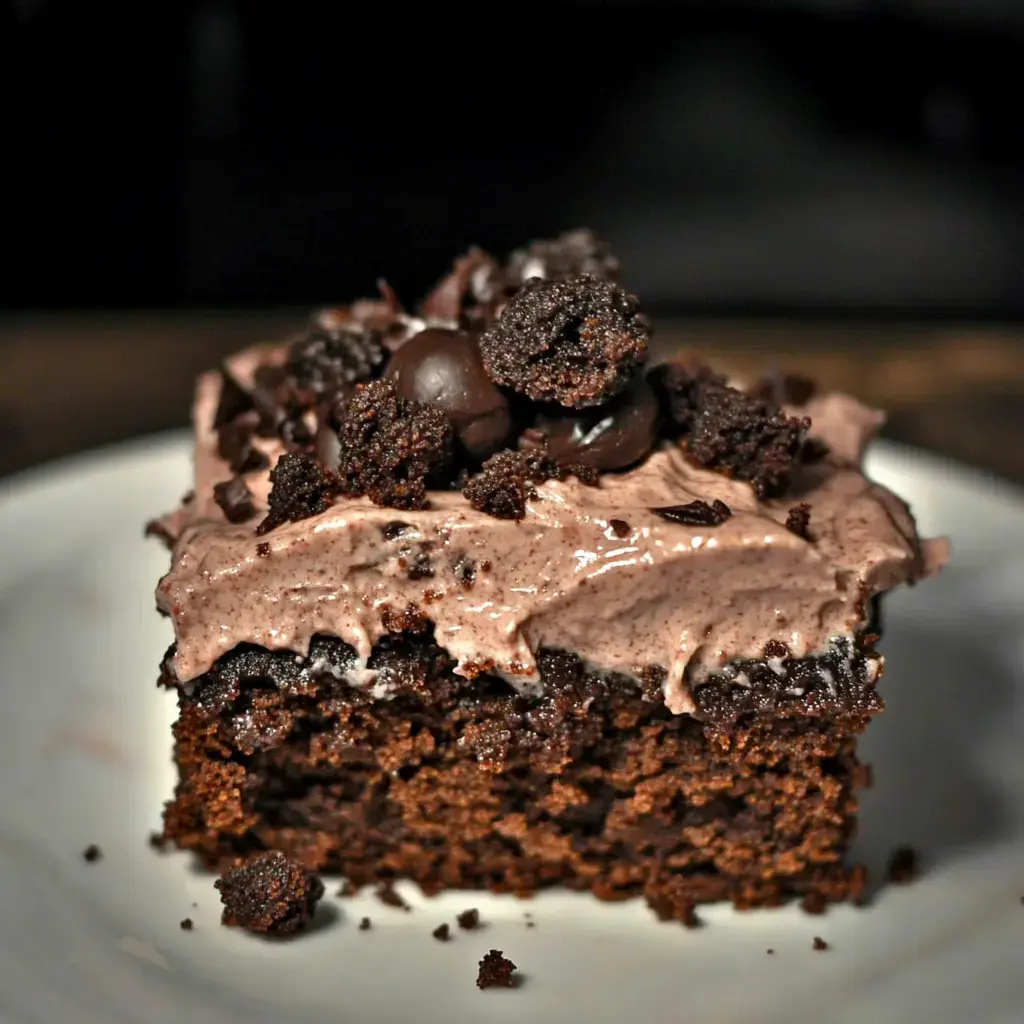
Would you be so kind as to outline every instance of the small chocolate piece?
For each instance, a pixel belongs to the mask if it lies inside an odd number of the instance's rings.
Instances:
[[[460,928],[466,930],[476,930],[481,926],[480,917],[478,909],[474,908],[470,908],[457,915],[457,922]]]
[[[393,520],[385,524],[380,528],[382,536],[386,541],[391,541],[399,538],[405,533],[413,528],[409,523],[397,520]]]
[[[625,391],[607,404],[575,413],[551,416],[544,414],[538,417],[534,430],[544,437],[549,455],[558,462],[588,465],[600,471],[625,469],[644,458],[653,448],[658,438],[660,412],[658,400],[651,386],[639,376]]]
[[[218,430],[217,449],[218,456],[226,461],[233,473],[238,474],[260,470],[268,465],[268,458],[253,444],[253,435],[257,425],[257,415],[246,414],[223,426]]]
[[[698,499],[686,504],[653,508],[650,511],[667,520],[684,525],[705,526],[718,526],[731,516],[731,511],[725,503],[716,499],[710,505],[705,501]]]
[[[443,923],[432,931],[432,936],[439,941],[446,942],[450,941],[450,927],[447,923]]]
[[[363,917],[360,922],[358,927],[360,931],[367,931],[371,929],[372,925],[371,919],[368,917]]]
[[[491,949],[480,961],[476,985],[482,990],[493,987],[502,987],[513,988],[517,987],[517,980],[512,976],[517,969],[515,964],[504,957],[502,951]]]
[[[819,936],[814,936],[812,947],[815,951],[826,951],[830,948],[829,943]]]
[[[631,528],[629,523],[621,519],[610,519],[608,522],[609,527],[616,538],[623,539],[629,536],[631,532]]]
[[[167,840],[162,832],[151,831],[148,837],[148,843],[151,848],[158,851],[162,851],[166,849],[167,844]]]
[[[499,271],[497,263],[492,256],[480,248],[472,247],[469,251],[456,259],[449,274],[442,278],[423,302],[420,311],[423,317],[429,320],[459,321],[464,313],[490,301],[496,293],[491,281],[496,281]]]
[[[180,926],[181,930],[188,931],[193,930],[194,925],[191,918],[187,917],[180,921]]]
[[[338,481],[322,467],[320,463],[310,456],[293,453],[284,453],[270,474],[271,489],[268,499],[268,513],[256,529],[257,535],[263,535],[286,522],[295,522],[325,512],[331,505],[331,498],[339,491]]]
[[[411,337],[392,358],[386,372],[386,379],[392,381],[399,396],[410,401],[433,404],[442,409],[452,422],[457,437],[463,448],[475,459],[484,459],[503,445],[511,430],[511,416],[508,401],[490,380],[481,360],[478,337],[470,332],[430,328]]]
[[[341,448],[338,470],[343,493],[368,496],[377,505],[406,509],[426,508],[426,486],[428,477],[438,477],[450,463],[453,434],[450,422],[440,408],[401,398],[391,380],[376,380],[360,386],[348,405],[339,433]]]
[[[786,528],[791,532],[805,540],[810,540],[809,526],[811,513],[811,506],[807,503],[800,503],[789,510],[785,524]]]
[[[388,906],[410,912],[412,908],[399,893],[395,890],[392,882],[388,881],[378,886],[375,893],[380,902]]]
[[[806,913],[813,916],[818,916],[822,915],[826,912],[828,904],[823,894],[819,891],[812,891],[805,896],[801,903],[801,909]]]
[[[415,580],[430,578],[434,577],[434,571],[430,556],[430,552],[433,546],[429,541],[415,545],[409,545],[402,548],[399,553],[399,563],[405,567],[408,579]]]
[[[904,845],[896,848],[890,858],[887,870],[887,877],[890,883],[900,885],[909,884],[917,878],[919,871],[918,854],[912,847]]]
[[[805,405],[817,392],[816,381],[804,375],[779,372],[757,382],[751,389],[751,394],[773,405],[799,407]]]
[[[525,518],[527,501],[536,496],[535,483],[541,482],[544,477],[536,471],[534,461],[528,452],[502,451],[493,456],[485,462],[481,473],[469,480],[464,489],[463,494],[474,508],[496,518],[519,520]]]
[[[229,869],[215,884],[224,905],[222,920],[224,925],[241,927],[251,932],[284,935],[294,934],[306,928],[324,891],[324,887],[317,875],[278,851],[268,851]]]
[[[611,252],[610,246],[588,229],[574,229],[551,240],[534,240],[526,248],[515,251],[509,256],[506,274],[519,285],[531,278],[542,278],[552,280],[564,280],[571,277],[586,274],[605,281],[616,281],[621,264]]]
[[[259,542],[256,547],[256,553],[258,557],[265,558],[270,556],[271,552],[271,547],[269,542]]]
[[[363,325],[352,322],[337,324],[330,329],[316,329],[292,344],[288,352],[287,370],[300,388],[319,397],[335,392],[344,385],[367,380],[375,376],[384,363],[385,355],[379,335]]]
[[[772,948],[768,948],[766,951],[767,955],[775,955],[775,950]]]
[[[102,859],[103,856],[102,851],[98,845],[94,844],[90,844],[85,849],[82,854],[84,860],[88,863],[95,863]]]
[[[782,642],[776,639],[770,639],[765,645],[763,649],[763,657],[766,661],[771,660],[787,658],[791,656],[791,652],[788,646]]]
[[[252,494],[243,478],[237,475],[229,480],[216,484],[213,489],[213,499],[221,509],[226,519],[233,524],[241,523],[251,518],[256,513]]]
[[[452,570],[456,579],[464,589],[470,589],[475,581],[476,575],[476,567],[472,559],[467,555],[463,553],[456,558],[452,566]]]
[[[484,365],[492,380],[538,401],[552,401],[577,410],[605,403],[624,390],[648,355],[649,327],[639,312],[636,298],[611,284],[586,274],[561,281],[531,279],[511,298],[494,325],[481,337],[480,346]]]
[[[219,430],[243,414],[253,409],[253,399],[251,395],[237,380],[227,367],[222,365],[220,369],[221,383],[220,394],[212,425],[214,430]]]

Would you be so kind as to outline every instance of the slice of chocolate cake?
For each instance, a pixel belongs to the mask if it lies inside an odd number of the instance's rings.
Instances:
[[[177,694],[180,713],[174,729],[179,783],[165,814],[165,838],[220,869],[261,850],[278,850],[308,870],[338,871],[358,885],[409,877],[429,892],[458,887],[528,892],[560,884],[610,900],[643,894],[660,918],[694,922],[694,904],[725,899],[747,908],[799,897],[821,904],[858,895],[864,872],[842,862],[867,771],[857,763],[856,739],[881,706],[876,606],[880,593],[931,574],[945,557],[942,543],[920,542],[905,504],[861,474],[861,452],[882,418],[850,398],[776,380],[745,389],[693,361],[648,367],[649,328],[635,298],[616,284],[617,263],[591,234],[578,232],[498,259],[473,249],[412,314],[392,295],[315,315],[307,333],[288,344],[250,349],[200,379],[194,407],[196,490],[153,531],[172,546],[172,563],[156,594],[177,638],[162,664],[160,683]]]

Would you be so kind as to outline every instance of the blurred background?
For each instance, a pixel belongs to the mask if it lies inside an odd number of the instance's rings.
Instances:
[[[193,0],[160,6],[0,0],[6,91],[4,242],[12,259],[0,281],[0,334],[10,383],[0,386],[0,472],[56,453],[55,442],[39,440],[48,402],[60,407],[87,378],[89,417],[65,449],[181,422],[192,374],[228,348],[295,326],[305,307],[368,293],[382,273],[410,303],[444,271],[452,256],[474,241],[497,251],[583,224],[610,238],[625,266],[627,282],[658,317],[664,346],[695,338],[743,362],[773,348],[833,381],[894,408],[893,435],[1024,476],[1024,465],[959,447],[950,433],[967,385],[981,390],[984,427],[1024,420],[1024,351],[1014,325],[1024,320],[1024,139],[1019,80],[1024,52],[1024,0],[766,0],[760,3],[557,2],[510,7],[377,5],[334,23],[315,4]],[[941,399],[925,429],[920,403]]]

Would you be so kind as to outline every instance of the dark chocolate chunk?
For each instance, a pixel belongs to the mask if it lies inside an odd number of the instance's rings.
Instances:
[[[614,285],[585,274],[562,281],[530,280],[509,300],[495,324],[481,337],[480,346],[484,364],[491,379],[535,400],[556,402],[566,407],[578,409],[603,404],[625,389],[648,355],[649,327],[639,312],[636,298]]]
[[[413,528],[409,523],[397,520],[393,520],[385,524],[380,528],[382,536],[386,541],[391,541],[400,537],[405,533]]]
[[[344,385],[371,379],[384,364],[385,354],[378,334],[362,325],[354,323],[341,323],[330,329],[316,329],[292,344],[288,353],[287,370],[299,387],[319,397],[334,392]]]
[[[620,268],[619,260],[611,253],[609,245],[587,229],[574,229],[550,240],[535,240],[526,247],[512,253],[508,260],[507,275],[520,285],[530,278],[561,280],[585,274],[607,281],[616,281]]]
[[[458,321],[465,312],[491,300],[495,291],[492,282],[496,280],[499,268],[493,257],[481,249],[474,247],[456,259],[450,272],[435,287],[422,303],[421,315],[429,320]]]
[[[265,468],[268,464],[268,458],[253,444],[253,436],[257,423],[257,416],[247,414],[221,427],[218,433],[217,448],[218,456],[226,461],[233,473],[239,474],[251,472]]]
[[[794,464],[803,456],[810,420],[790,417],[762,399],[726,384],[723,378],[705,369],[669,364],[652,371],[648,378],[661,400],[669,434],[682,440],[688,454],[697,464],[749,482],[758,496],[764,498],[781,494],[788,483]]]
[[[443,942],[447,942],[451,939],[450,927],[447,923],[443,923],[432,931],[432,936],[436,939]]]
[[[826,951],[830,948],[829,943],[819,936],[815,936],[813,939],[812,948],[816,951]]]
[[[518,966],[504,957],[501,950],[490,950],[479,963],[479,970],[476,984],[481,990],[493,987],[502,987],[513,988],[517,987],[517,981],[513,976]]]
[[[652,512],[665,519],[679,524],[701,526],[718,526],[731,516],[731,511],[725,503],[716,499],[710,505],[704,501],[698,499],[686,504],[656,508],[651,508]]]
[[[251,932],[284,935],[294,934],[307,927],[325,890],[321,880],[298,863],[275,851],[268,851],[229,869],[215,884],[224,907],[222,920],[225,925],[241,927]]]
[[[629,536],[631,532],[631,528],[629,523],[621,519],[610,519],[608,522],[609,527],[616,538],[623,539]]]
[[[474,908],[470,908],[457,915],[457,922],[460,928],[466,930],[476,930],[481,926],[480,917],[478,909]]]
[[[904,845],[896,848],[890,857],[887,869],[887,877],[890,883],[899,885],[908,884],[916,879],[919,872],[918,857],[917,853],[912,847]]]
[[[428,477],[440,478],[442,471],[450,465],[453,434],[450,422],[441,409],[401,397],[390,380],[378,380],[361,385],[349,403],[339,433],[341,449],[338,468],[343,492],[352,495],[367,495],[378,505],[407,509],[423,508],[427,505],[426,490]]]
[[[244,522],[252,517],[256,513],[252,494],[243,478],[238,475],[229,480],[216,484],[213,489],[214,500],[221,509],[226,519],[230,522],[236,524]]]
[[[85,849],[82,855],[84,860],[88,863],[95,863],[102,859],[103,854],[99,846],[95,844],[90,844]]]
[[[478,337],[469,332],[431,328],[412,336],[391,359],[385,377],[392,381],[399,396],[408,400],[435,405],[444,411],[453,424],[458,441],[474,459],[484,459],[502,446],[510,433],[512,423],[508,401],[489,378],[481,360]]]
[[[331,505],[331,499],[339,490],[338,480],[325,470],[320,463],[310,456],[293,453],[284,453],[270,474],[271,489],[268,500],[268,513],[256,530],[257,535],[263,535],[286,522],[295,522],[325,512]]]
[[[189,931],[193,930],[194,925],[191,918],[187,917],[180,921],[180,926],[181,930]]]
[[[544,438],[550,456],[558,462],[588,465],[600,471],[624,469],[639,461],[651,451],[657,441],[659,425],[659,403],[651,387],[644,379],[637,377],[625,392],[607,404],[578,412],[558,415],[540,414],[533,429]]]
[[[218,430],[245,413],[253,409],[253,399],[251,395],[237,380],[225,365],[220,368],[221,384],[221,389],[217,407],[212,425],[213,429]]]
[[[811,506],[807,503],[800,503],[789,510],[785,524],[786,528],[796,535],[806,540],[810,540],[809,526],[811,511]]]

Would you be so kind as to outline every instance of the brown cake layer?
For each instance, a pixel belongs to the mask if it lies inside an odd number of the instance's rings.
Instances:
[[[372,661],[397,696],[379,701],[343,679],[355,654],[336,638],[316,637],[309,658],[239,646],[196,681],[181,687],[165,659],[161,683],[179,690],[180,717],[174,728],[180,781],[165,814],[165,837],[214,868],[241,854],[268,848],[282,851],[311,868],[339,872],[356,884],[410,877],[431,893],[447,888],[483,888],[526,894],[555,883],[613,900],[642,893],[661,917],[690,920],[693,904],[728,899],[742,907],[776,903],[797,895],[819,904],[858,895],[864,877],[841,863],[857,810],[855,792],[868,778],[855,757],[855,739],[879,707],[870,635],[816,658],[738,665],[743,681],[722,673],[695,692],[702,719],[672,715],[664,706],[656,672],[641,683],[588,673],[574,655],[546,650],[540,660],[546,695],[524,699],[498,678],[468,681],[452,673],[454,663],[430,639],[429,624],[399,617],[396,630],[375,648]]]

